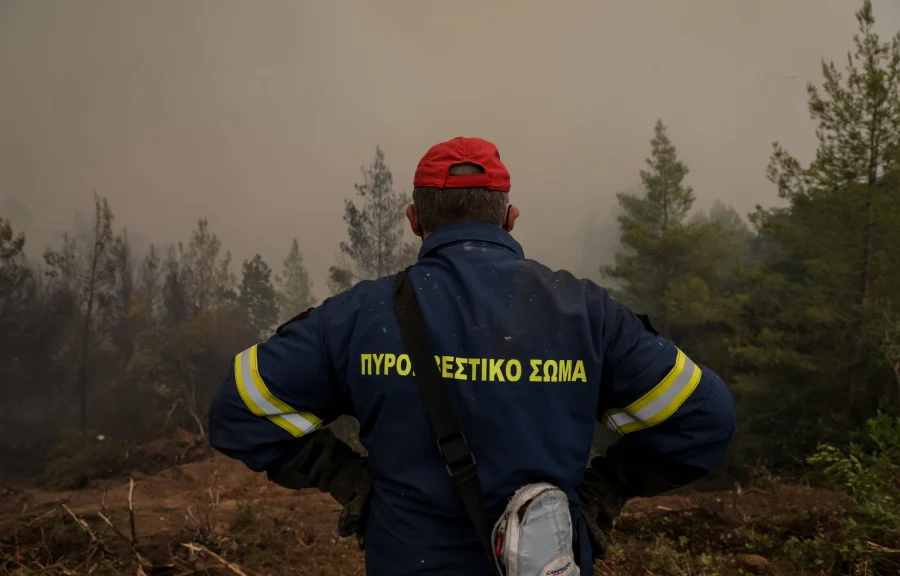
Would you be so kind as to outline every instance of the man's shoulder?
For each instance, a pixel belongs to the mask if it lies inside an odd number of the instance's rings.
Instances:
[[[558,290],[568,290],[577,289],[584,292],[586,296],[593,296],[606,294],[608,291],[593,280],[579,276],[565,269],[555,269],[547,266],[537,260],[529,259],[524,259],[522,262],[523,266],[527,271],[547,282],[551,282]]]
[[[344,321],[354,319],[360,310],[376,307],[391,308],[394,286],[399,272],[373,279],[361,279],[350,287],[326,298],[321,304],[325,316],[332,320],[337,319]]]
[[[338,292],[327,298],[322,302],[322,306],[334,307],[337,306],[357,306],[365,304],[374,297],[379,297],[390,293],[393,288],[397,274],[393,274],[374,279],[364,279],[360,280],[347,289]]]

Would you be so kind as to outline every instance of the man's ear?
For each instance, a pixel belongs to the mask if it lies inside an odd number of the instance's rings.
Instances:
[[[422,231],[420,226],[418,220],[417,212],[414,204],[410,203],[407,208],[406,213],[407,218],[410,224],[411,229],[416,236],[422,236]]]
[[[518,207],[514,205],[508,205],[507,212],[504,223],[502,227],[505,231],[510,232],[513,230],[516,221],[520,214],[520,211]]]

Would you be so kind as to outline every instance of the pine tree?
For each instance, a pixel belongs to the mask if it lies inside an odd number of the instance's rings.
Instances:
[[[329,284],[334,292],[348,288],[355,280],[372,279],[395,273],[415,261],[416,251],[412,243],[404,241],[404,209],[410,200],[406,193],[393,191],[392,173],[385,162],[384,152],[376,146],[376,158],[370,166],[362,169],[363,183],[355,184],[359,205],[351,199],[345,200],[344,220],[347,224],[348,241],[342,241],[340,247],[342,255],[350,260],[347,264],[331,267],[329,274]]]
[[[692,226],[705,227],[704,231],[705,241],[714,244],[719,244],[722,253],[717,262],[719,272],[725,274],[732,270],[735,266],[749,264],[751,253],[751,245],[755,236],[739,213],[734,208],[715,199],[708,212],[699,211],[691,219]],[[710,246],[714,251],[717,246]]]
[[[262,335],[272,329],[278,318],[278,304],[275,290],[272,283],[270,267],[266,264],[260,255],[256,254],[251,260],[243,262],[242,281],[241,280],[239,301],[240,305],[247,315],[251,326],[256,334]]]
[[[127,229],[123,229],[119,238],[116,256],[117,263],[116,268],[118,290],[119,310],[120,314],[126,314],[130,311],[134,288],[134,266],[132,255],[131,246],[128,237]]]
[[[605,266],[600,269],[603,274],[618,281],[622,288],[614,294],[630,305],[647,313],[663,327],[663,331],[668,333],[669,316],[665,303],[665,294],[685,268],[692,228],[685,223],[686,217],[694,201],[693,189],[682,182],[690,170],[680,159],[660,119],[654,127],[654,137],[651,142],[651,158],[647,159],[648,169],[640,172],[643,188],[640,193],[621,192],[617,194],[622,212],[618,219],[621,231],[622,250],[616,254],[614,266]]]
[[[223,304],[233,298],[235,280],[230,268],[232,255],[227,251],[220,258],[221,244],[216,235],[210,232],[207,219],[201,217],[186,250],[179,243],[182,282],[192,314],[202,314]]]
[[[4,450],[4,469],[8,469],[9,451],[7,446],[13,445],[20,431],[22,421],[35,419],[31,412],[25,412],[22,408],[28,401],[46,392],[46,388],[37,384],[32,376],[51,362],[49,358],[42,356],[41,340],[37,326],[44,320],[50,318],[41,310],[36,276],[24,256],[25,233],[15,233],[9,220],[0,217],[0,381],[8,383],[0,389],[0,427],[4,440],[0,445]],[[56,335],[62,331],[58,325],[54,325]],[[46,393],[37,401],[46,403]],[[54,318],[54,324],[60,319]]]
[[[142,262],[138,275],[139,286],[138,291],[141,297],[145,299],[149,316],[151,320],[155,318],[155,311],[159,301],[161,265],[161,258],[159,252],[155,246],[151,244]]]
[[[164,271],[164,278],[162,288],[162,298],[165,312],[164,321],[167,328],[172,329],[176,328],[189,318],[189,306],[187,292],[181,268],[174,248],[170,248],[167,253],[167,257],[163,267]]]
[[[889,239],[896,238],[898,189],[887,178],[900,164],[900,32],[889,42],[882,42],[874,31],[874,14],[869,1],[856,14],[859,30],[853,37],[855,50],[848,54],[845,70],[842,74],[833,62],[821,64],[824,80],[821,90],[812,84],[808,86],[810,116],[817,124],[818,147],[814,161],[806,168],[776,142],[768,173],[781,197],[789,201],[789,208],[758,210],[753,218],[763,231],[783,244],[782,256],[786,261],[777,268],[794,284],[805,286],[791,308],[809,337],[800,339],[794,346],[815,363],[821,381],[846,383],[846,402],[860,419],[877,402],[880,386],[867,390],[866,380],[874,368],[871,361],[880,355],[867,353],[868,324],[879,301],[898,298],[897,288],[900,277],[890,255],[897,250]],[[842,335],[826,344],[812,335],[827,333]],[[816,313],[800,314],[805,309]]]
[[[9,220],[0,219],[0,350],[8,350],[21,338],[24,328],[21,324],[26,319],[27,307],[35,298],[37,289],[34,274],[27,264],[24,255],[25,237],[23,233],[15,234]]]
[[[0,218],[0,332],[8,333],[4,323],[10,320],[21,297],[21,293],[30,277],[29,270],[24,266],[23,253],[25,242],[25,237],[23,233],[15,234],[9,221]]]
[[[299,248],[299,244],[296,238],[292,241],[289,253],[283,262],[283,272],[277,279],[280,289],[278,295],[282,316],[289,317],[316,304],[316,298],[312,291],[312,285],[303,261],[303,255]]]
[[[89,382],[89,355],[95,335],[96,322],[114,299],[116,284],[116,269],[119,240],[112,232],[113,215],[106,199],[94,194],[95,211],[89,234],[81,243],[65,237],[62,251],[46,250],[44,257],[51,275],[61,277],[77,294],[82,313],[81,352],[79,375],[79,426],[84,429],[87,425]]]

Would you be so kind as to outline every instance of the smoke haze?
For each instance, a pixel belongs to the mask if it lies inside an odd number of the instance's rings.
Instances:
[[[778,140],[805,162],[815,149],[813,126],[806,113],[806,82],[820,83],[820,59],[844,61],[856,23],[851,15],[860,3],[843,0],[628,2],[431,2],[403,1],[313,2],[167,1],[132,3],[93,0],[48,2],[0,1],[0,195],[21,199],[41,228],[70,229],[75,208],[89,215],[92,190],[109,198],[117,222],[143,243],[186,239],[202,215],[239,262],[258,251],[277,271],[293,237],[298,237],[319,298],[326,296],[325,277],[347,232],[341,219],[344,202],[380,144],[394,175],[395,189],[410,191],[414,165],[431,144],[460,135],[485,137],[496,143],[512,175],[512,199],[524,211],[515,233],[531,257],[590,276],[606,256],[615,192],[637,185],[656,117],[661,117],[691,172],[688,178],[703,209],[717,198],[746,214],[757,204],[777,204],[774,187],[764,178],[772,141]],[[882,36],[897,30],[900,1],[873,1]]]

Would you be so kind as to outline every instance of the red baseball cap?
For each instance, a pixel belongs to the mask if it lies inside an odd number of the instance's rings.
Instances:
[[[413,187],[425,187],[442,189],[453,188],[483,187],[491,190],[509,193],[510,187],[510,174],[500,159],[499,152],[495,145],[488,141],[480,138],[459,137],[433,146],[422,158],[416,168]],[[476,164],[485,170],[483,174],[465,175],[450,175],[451,166],[466,163]]]

